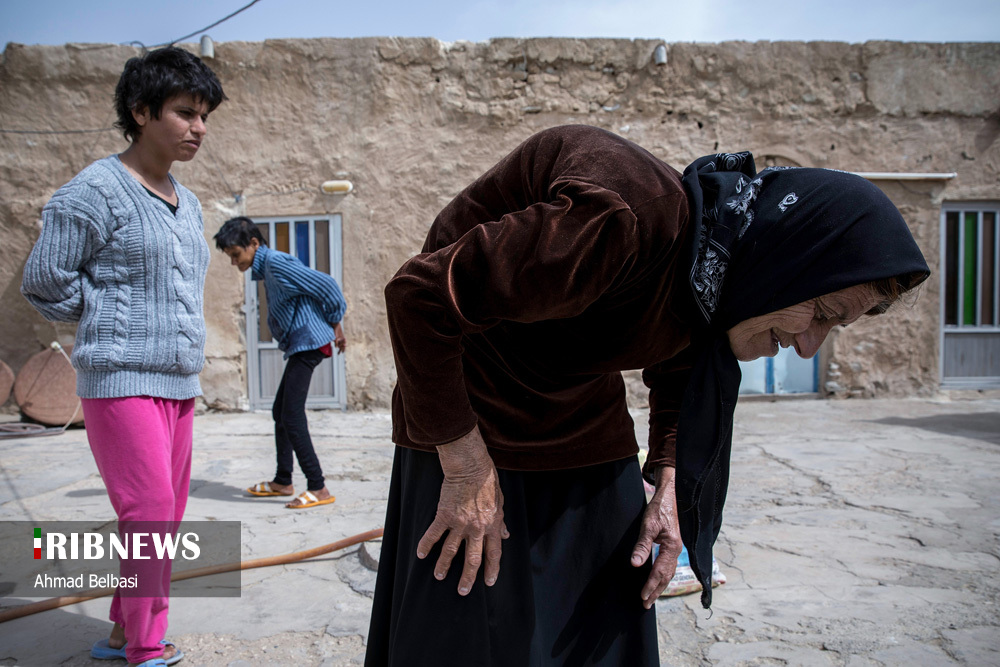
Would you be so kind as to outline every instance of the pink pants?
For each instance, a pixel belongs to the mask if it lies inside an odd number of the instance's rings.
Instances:
[[[86,430],[91,449],[119,522],[138,521],[179,522],[183,516],[189,491],[194,407],[194,399],[176,400],[140,396],[108,399],[82,399]],[[139,663],[162,655],[164,647],[159,644],[167,629],[168,597],[128,597],[116,591],[110,609],[110,620],[123,626],[127,642],[126,655],[129,663]],[[142,561],[142,568],[154,567],[162,578],[163,591],[168,592],[171,573],[170,561]],[[132,561],[122,560],[122,577],[131,575]]]

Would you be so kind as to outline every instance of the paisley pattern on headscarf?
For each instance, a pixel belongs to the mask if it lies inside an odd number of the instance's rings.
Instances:
[[[757,174],[751,153],[725,153],[700,158],[686,168],[681,180],[688,195],[694,231],[689,256],[689,282],[701,321],[692,337],[694,364],[678,420],[676,483],[680,529],[691,558],[691,567],[703,585],[702,605],[710,607],[712,548],[719,533],[728,483],[733,421],[741,374],[725,332],[739,322],[845,288],[895,276],[907,290],[928,277],[928,267],[902,216],[884,193],[860,176],[834,170],[807,168],[768,168]]]
[[[694,174],[705,179],[703,191],[714,198],[717,205],[702,207],[702,214],[697,218],[691,217],[696,243],[695,256],[691,264],[690,282],[694,292],[695,301],[705,322],[709,322],[718,305],[718,301],[730,260],[730,248],[733,242],[743,235],[753,220],[753,214],[749,209],[759,190],[760,179],[747,180],[755,175],[754,161],[750,152],[720,154],[699,159],[685,171],[685,179],[692,167],[696,167]],[[737,239],[731,238],[734,227]],[[720,193],[732,193],[723,198]]]

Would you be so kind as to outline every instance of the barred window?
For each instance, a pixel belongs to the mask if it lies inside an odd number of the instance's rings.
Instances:
[[[943,386],[977,388],[1000,386],[1000,256],[1000,203],[949,203],[944,206],[941,214],[942,325],[941,365]]]

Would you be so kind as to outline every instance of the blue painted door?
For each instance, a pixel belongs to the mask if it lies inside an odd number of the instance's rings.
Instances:
[[[777,394],[810,393],[818,391],[818,356],[808,359],[801,359],[792,348],[782,348],[774,358],[763,358],[750,362],[740,362],[742,378],[739,394]]]

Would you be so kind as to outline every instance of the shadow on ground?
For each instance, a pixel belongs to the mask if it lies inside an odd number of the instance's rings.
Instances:
[[[899,417],[886,417],[872,422],[889,425],[918,428],[934,432],[953,436],[973,438],[994,444],[1000,445],[1000,412],[992,413],[964,414],[946,414],[915,418]]]

